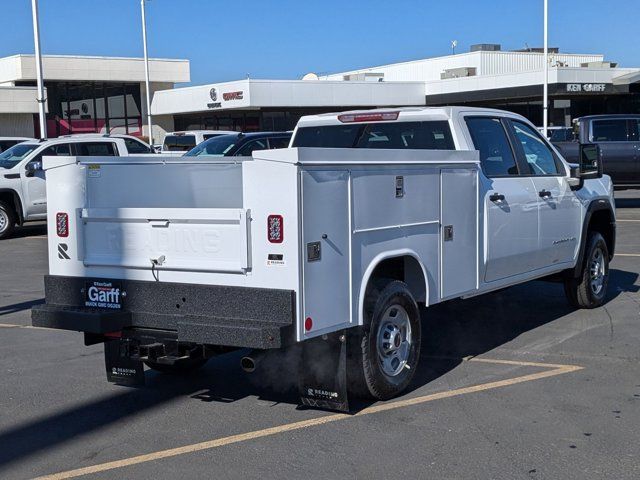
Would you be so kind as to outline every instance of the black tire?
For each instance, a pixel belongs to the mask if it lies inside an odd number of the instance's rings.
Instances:
[[[570,304],[575,308],[588,309],[596,308],[604,304],[606,296],[609,276],[609,254],[606,242],[599,232],[593,231],[588,233],[583,260],[579,277],[566,279],[564,283],[565,293]]]
[[[208,359],[201,358],[199,359],[188,359],[180,360],[173,364],[163,364],[151,361],[146,361],[145,364],[153,370],[164,374],[177,375],[183,375],[191,373],[199,369],[207,363]]]
[[[421,337],[421,325],[419,309],[415,300],[405,283],[397,280],[387,280],[383,282],[377,282],[365,302],[365,325],[352,331],[349,338],[349,390],[353,395],[364,399],[387,400],[397,396],[406,389],[416,372],[420,355]],[[387,345],[390,349],[397,348],[400,353],[396,363],[392,353],[386,354],[380,345]],[[395,363],[397,373],[388,372]],[[391,345],[396,343],[398,337],[400,345]],[[382,358],[387,360],[385,368]],[[411,329],[406,328],[407,323]]]
[[[11,206],[4,202],[0,202],[0,239],[4,239],[9,237],[12,233],[15,227],[16,221],[16,216],[14,211]]]

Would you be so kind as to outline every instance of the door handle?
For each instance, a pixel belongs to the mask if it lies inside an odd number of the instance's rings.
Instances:
[[[551,192],[543,189],[544,190],[542,190],[538,192],[540,197],[544,199],[547,198],[551,198],[552,196]]]
[[[498,193],[494,193],[489,196],[490,201],[495,202],[501,202],[505,200],[505,196],[503,195]]]

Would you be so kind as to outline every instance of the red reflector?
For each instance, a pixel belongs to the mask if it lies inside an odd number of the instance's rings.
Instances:
[[[68,214],[64,213],[56,213],[56,229],[58,237],[68,237],[69,233],[69,229]]]
[[[338,118],[339,121],[345,123],[367,122],[382,121],[393,121],[398,120],[399,112],[379,112],[377,113],[347,114],[339,115]]]
[[[284,238],[283,225],[283,216],[279,215],[269,215],[267,227],[268,227],[268,239],[270,243],[282,243]]]
[[[313,321],[311,317],[306,317],[304,325],[305,331],[309,331],[312,329],[313,325]]]

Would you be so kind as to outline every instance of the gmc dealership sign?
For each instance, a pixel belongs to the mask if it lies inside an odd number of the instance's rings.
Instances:
[[[227,101],[238,100],[242,100],[243,98],[243,91],[236,91],[234,92],[229,92],[223,93],[223,100]]]
[[[222,99],[224,102],[239,101],[244,99],[244,91],[240,90],[239,91],[225,92],[222,93]],[[207,103],[207,107],[210,109],[222,108],[222,102],[221,102],[216,88],[211,88],[209,95],[213,102],[211,103]]]

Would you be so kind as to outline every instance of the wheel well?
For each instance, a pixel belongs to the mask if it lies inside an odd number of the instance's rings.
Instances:
[[[602,235],[607,245],[610,256],[613,256],[615,245],[615,227],[613,221],[613,215],[608,209],[606,210],[599,210],[592,213],[588,227],[588,231],[597,231]]]
[[[396,257],[384,259],[375,267],[368,280],[365,297],[376,287],[376,281],[380,279],[390,279],[403,281],[408,287],[416,301],[421,302],[426,302],[426,278],[422,267],[419,261],[414,257],[410,255],[404,255]]]
[[[22,212],[20,206],[19,201],[15,192],[11,190],[4,190],[0,192],[0,202],[6,203],[12,209],[16,216],[17,222],[22,225]]]

